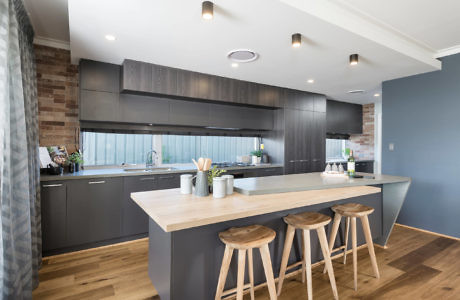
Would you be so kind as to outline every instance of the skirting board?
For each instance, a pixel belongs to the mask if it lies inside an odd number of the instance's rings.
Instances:
[[[403,227],[414,230],[422,232],[429,234],[438,236],[446,238],[455,240],[460,241],[460,238],[455,237],[434,232],[423,229],[418,228],[410,226],[397,223],[395,223],[395,225]]]

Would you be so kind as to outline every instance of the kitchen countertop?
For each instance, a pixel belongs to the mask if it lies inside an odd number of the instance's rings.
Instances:
[[[131,197],[165,232],[169,232],[238,219],[312,205],[373,194],[382,192],[380,187],[359,186],[357,187],[332,188],[325,190],[315,190],[269,195],[259,195],[251,196],[235,193],[220,199],[214,199],[212,195],[205,197],[199,197],[192,194],[182,195],[179,189],[171,189],[132,193]]]
[[[41,175],[40,181],[44,182],[47,181],[70,180],[88,178],[116,177],[134,176],[149,175],[154,175],[178,173],[192,173],[196,172],[196,168],[192,165],[184,165],[180,166],[174,166],[171,170],[153,171],[126,171],[122,168],[112,168],[92,169],[82,170],[78,172],[72,173],[65,173],[62,175]],[[259,164],[261,165],[238,167],[229,167],[223,169],[230,170],[245,170],[250,169],[271,168],[284,167],[279,164]],[[167,168],[167,166],[159,166],[163,167]]]
[[[327,160],[326,163],[347,163],[348,161],[344,159],[330,159],[332,160]],[[361,162],[374,162],[374,160],[372,159],[358,159],[360,160],[356,160],[354,161],[358,163]]]
[[[235,191],[247,195],[257,195],[289,192],[313,190],[359,186],[378,185],[391,183],[410,182],[412,178],[406,177],[394,176],[377,174],[363,173],[356,173],[370,178],[327,177],[321,176],[321,173],[311,173],[264,177],[236,179],[234,182]]]

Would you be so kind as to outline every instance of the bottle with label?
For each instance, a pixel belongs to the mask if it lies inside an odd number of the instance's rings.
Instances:
[[[350,150],[350,154],[348,160],[347,166],[347,170],[349,177],[354,177],[355,175],[355,158],[353,156],[353,152],[354,151]]]

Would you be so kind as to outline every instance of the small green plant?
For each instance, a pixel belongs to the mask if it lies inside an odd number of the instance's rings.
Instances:
[[[212,186],[213,180],[213,178],[218,177],[223,173],[224,173],[227,171],[223,169],[219,169],[215,166],[209,170],[208,173],[208,182],[209,186]]]
[[[255,151],[251,151],[250,153],[252,156],[261,157],[262,157],[262,150],[253,150]]]
[[[83,160],[81,154],[79,152],[75,152],[71,154],[70,153],[68,160],[72,163],[79,164],[83,164]]]

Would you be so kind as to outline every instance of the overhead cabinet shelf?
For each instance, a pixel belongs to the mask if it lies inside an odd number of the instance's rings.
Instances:
[[[330,100],[327,100],[327,133],[334,134],[362,134],[363,126],[363,118],[362,105],[342,102]]]
[[[282,107],[283,89],[271,86],[233,79],[184,70],[130,60],[125,60],[122,65],[121,86],[121,91],[126,91],[148,93],[158,95],[198,99],[259,106],[275,108]]]

